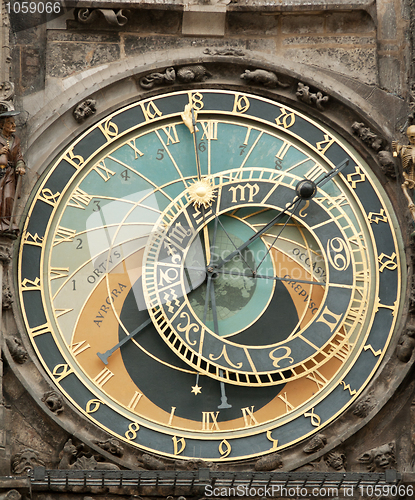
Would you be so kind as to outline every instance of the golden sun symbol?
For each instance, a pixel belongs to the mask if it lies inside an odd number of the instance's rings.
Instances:
[[[188,187],[189,196],[195,207],[199,207],[202,205],[207,209],[211,204],[217,195],[214,192],[214,188],[210,182],[205,179],[196,181]]]

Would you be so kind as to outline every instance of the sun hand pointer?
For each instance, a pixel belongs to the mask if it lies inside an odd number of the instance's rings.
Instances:
[[[152,321],[150,317],[148,320],[147,320],[138,327],[130,334],[128,335],[115,345],[115,346],[103,353],[98,352],[97,355],[101,360],[104,364],[108,364],[108,358],[119,348],[127,342],[133,337],[141,331],[147,326],[152,323]]]

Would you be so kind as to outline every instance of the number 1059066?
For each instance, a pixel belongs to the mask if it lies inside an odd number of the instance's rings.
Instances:
[[[14,13],[15,14],[44,14],[42,13],[51,14],[60,14],[62,10],[62,6],[60,2],[56,1],[55,2],[49,1],[44,2],[40,1],[30,1],[32,2],[23,1],[21,2],[16,1],[12,2],[8,2],[5,4],[8,14]]]

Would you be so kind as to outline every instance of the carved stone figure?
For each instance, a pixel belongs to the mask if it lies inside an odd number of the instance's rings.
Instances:
[[[360,401],[358,401],[353,412],[354,415],[360,418],[364,418],[368,416],[371,410],[376,406],[376,402],[374,399],[372,394],[369,394],[366,398]]]
[[[55,391],[50,391],[46,393],[45,393],[42,399],[42,402],[44,402],[52,412],[58,414],[62,413],[64,409],[63,404],[63,400],[61,396]]]
[[[207,78],[212,76],[203,65],[195,65],[193,66],[189,66],[183,67],[177,70],[177,80],[182,83],[199,82],[203,81]]]
[[[316,452],[323,448],[327,443],[327,440],[325,436],[321,434],[317,434],[317,435],[313,437],[305,447],[303,451],[308,454]]]
[[[186,66],[176,70],[172,67],[167,68],[164,73],[156,72],[147,75],[139,79],[139,85],[146,90],[151,90],[154,86],[171,85],[177,81],[181,83],[199,82],[203,81],[208,77],[212,76],[203,65],[194,65],[192,66]]]
[[[253,71],[246,70],[240,77],[250,83],[256,84],[260,84],[267,88],[286,87],[290,85],[280,82],[277,76],[272,72],[260,69],[257,69]]]
[[[393,155],[401,158],[401,162],[403,173],[404,181],[401,187],[408,202],[408,207],[415,223],[415,206],[412,195],[409,191],[413,190],[415,186],[415,125],[408,126],[408,128],[406,133],[409,141],[409,145],[402,145],[395,141],[392,142]]]
[[[83,24],[90,24],[96,22],[102,16],[110,26],[123,26],[128,23],[128,18],[124,15],[129,13],[129,11],[125,9],[103,9],[85,8],[80,9],[75,9],[75,19]]]
[[[311,92],[309,87],[299,81],[296,94],[297,98],[301,101],[305,103],[310,105],[314,105],[321,111],[325,111],[324,105],[328,102],[329,98],[328,96],[325,96],[319,91],[315,93]]]
[[[0,494],[0,500],[21,500],[22,496],[21,495],[17,490],[13,489],[12,489],[8,491]]]
[[[414,340],[415,332],[415,328],[413,327],[407,329],[402,335],[400,339],[398,344],[396,353],[399,360],[405,363],[411,359],[412,353],[415,346],[415,338]]]
[[[165,470],[166,466],[163,461],[160,460],[148,454],[143,454],[139,460],[139,465],[145,469],[152,470]]]
[[[16,200],[20,194],[21,179],[25,172],[25,165],[21,151],[20,143],[20,139],[14,135],[16,130],[16,126],[13,117],[19,113],[15,111],[7,111],[0,114],[0,233],[8,233],[11,235],[17,235],[18,228],[14,220],[14,209]]]
[[[192,460],[179,460],[175,461],[175,469],[180,470],[198,470],[201,468],[208,468],[212,470],[216,470],[217,466],[217,465],[212,462],[207,462],[201,459],[194,459]]]
[[[395,452],[394,447],[394,443],[388,443],[373,449],[367,452],[361,456],[358,460],[361,463],[365,464],[369,472],[382,472],[386,469],[390,469],[396,466]]]
[[[282,467],[283,463],[280,453],[273,453],[260,458],[255,464],[255,471],[270,471],[278,469]]]
[[[12,357],[15,362],[21,364],[25,363],[28,359],[28,355],[25,349],[22,344],[21,340],[16,337],[6,338],[6,343]]]
[[[3,283],[2,288],[2,308],[5,309],[10,309],[12,305],[13,301],[13,298],[10,286],[5,283]]]
[[[176,73],[174,68],[172,67],[166,69],[164,73],[157,72],[149,74],[139,79],[139,85],[144,89],[148,90],[152,89],[154,86],[158,86],[166,84],[173,84],[176,79]]]
[[[90,470],[119,470],[118,466],[112,463],[98,462],[95,457],[92,456],[80,455],[84,445],[77,447],[73,444],[71,438],[65,443],[64,447],[59,456],[60,460],[58,467],[58,469],[67,469]]]
[[[115,456],[122,457],[124,451],[120,444],[118,440],[114,438],[111,438],[105,441],[96,441],[96,443],[99,447]]]
[[[392,153],[390,151],[382,150],[383,151],[379,151],[377,156],[380,164],[380,167],[383,173],[388,176],[394,179],[396,178],[396,168]]]
[[[366,127],[364,123],[358,122],[354,122],[352,125],[352,129],[353,133],[357,135],[360,139],[372,149],[377,152],[382,148],[382,138],[377,135],[368,127]]]
[[[0,83],[0,101],[11,101],[13,97],[15,92],[14,93],[15,88],[14,83],[9,81],[5,81]]]
[[[346,456],[342,453],[341,453],[334,451],[330,451],[325,457],[325,462],[328,468],[334,469],[336,471],[340,472],[345,472],[346,460]]]
[[[245,54],[242,50],[229,47],[227,48],[217,48],[213,49],[211,48],[207,48],[204,50],[204,54],[217,56],[215,55],[224,56],[238,56],[240,57],[245,55]]]
[[[92,99],[88,99],[77,105],[73,111],[73,115],[75,119],[78,123],[82,123],[85,119],[92,115],[96,113],[96,101]]]
[[[25,473],[30,470],[37,466],[45,466],[45,464],[39,457],[39,453],[34,450],[28,448],[17,454],[13,457],[12,462],[12,470],[14,474],[20,474]]]

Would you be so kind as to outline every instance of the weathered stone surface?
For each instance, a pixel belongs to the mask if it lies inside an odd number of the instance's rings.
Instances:
[[[240,39],[234,39],[225,41],[219,38],[181,38],[165,36],[140,36],[129,34],[124,36],[124,51],[127,56],[133,56],[143,52],[171,50],[188,47],[199,47],[203,49],[208,48],[212,49],[219,48],[238,48],[245,47],[251,50],[263,50],[266,52],[274,52],[276,48],[274,39],[250,39],[246,40]],[[204,51],[201,50],[201,57]]]
[[[280,16],[264,16],[259,13],[231,12],[227,14],[226,34],[233,35],[235,34],[248,36],[249,35],[275,35],[279,33],[279,29],[278,25]]]
[[[371,37],[345,36],[332,36],[328,37],[316,36],[303,36],[301,37],[296,37],[286,38],[284,41],[284,45],[304,44],[319,45],[330,43],[330,44],[335,46],[340,45],[350,45],[354,47],[357,46],[368,45],[373,47],[375,44],[375,40]]]
[[[137,9],[132,8],[123,10],[123,14],[128,20],[125,26],[117,27],[117,32],[159,33],[179,34],[182,20],[182,12],[170,10]],[[86,37],[95,30],[110,32],[115,28],[108,24],[103,16],[98,16],[93,24],[82,24],[74,19],[68,22],[68,27],[78,33],[84,33]]]
[[[120,43],[120,34],[112,32],[105,33],[101,33],[87,32],[81,31],[71,32],[59,30],[55,30],[48,32],[48,40],[50,43],[55,42],[81,42],[90,44],[92,46],[98,43]]]
[[[400,81],[401,65],[400,61],[396,58],[390,55],[383,56],[379,56],[379,79],[380,85],[390,91],[394,91],[400,94]]]
[[[342,48],[326,48],[322,47],[313,49],[297,48],[293,48],[286,50],[284,55],[294,61],[315,65],[339,72],[368,84],[376,84],[377,78],[376,51],[374,47],[350,49]]]
[[[46,65],[47,71],[47,75],[56,78],[64,78],[80,71],[120,59],[120,45],[111,43],[90,45],[86,43],[76,43],[55,43],[50,45],[50,51],[48,51]]]
[[[367,33],[375,31],[375,25],[370,15],[366,11],[360,11],[346,12],[325,14],[326,22],[326,29],[328,33]]]
[[[387,2],[384,6],[385,11],[384,11],[379,23],[380,33],[380,39],[396,39],[397,35],[397,22],[396,18],[395,5],[391,2]]]
[[[283,16],[281,24],[281,29],[282,33],[295,33],[299,34],[306,33],[316,33],[323,32],[325,19],[319,12],[319,14],[305,15],[293,15]]]

